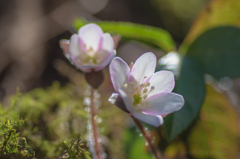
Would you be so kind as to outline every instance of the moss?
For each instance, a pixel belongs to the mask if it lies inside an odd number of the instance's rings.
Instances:
[[[1,140],[1,157],[6,155],[6,158],[37,158],[42,159],[65,158],[72,158],[91,159],[88,149],[86,138],[88,134],[87,126],[88,124],[88,112],[84,103],[84,99],[89,97],[84,92],[87,88],[85,82],[78,86],[71,84],[61,87],[58,82],[54,82],[48,89],[38,88],[24,94],[18,93],[11,98],[10,106],[4,108],[0,107],[1,123],[4,127],[4,130],[0,130],[4,136]],[[121,111],[107,102],[108,95],[102,95],[102,101],[96,99],[102,105],[98,113],[100,134],[104,138],[108,138],[110,139],[108,143],[103,143],[103,147],[108,153],[109,157],[116,158],[113,156],[122,156],[122,144],[115,146],[111,146],[111,143],[115,143],[120,138],[123,131],[125,123],[123,121],[121,124],[117,123],[124,118]]]

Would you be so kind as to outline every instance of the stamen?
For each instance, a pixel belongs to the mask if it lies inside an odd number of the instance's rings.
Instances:
[[[147,82],[146,85],[146,87],[149,87],[150,86],[150,82]]]
[[[140,88],[139,87],[135,87],[137,88],[133,91],[135,92],[139,92]]]
[[[149,96],[146,94],[145,93],[142,97],[144,98],[142,99],[145,99]]]
[[[149,89],[145,88],[142,90],[142,94],[145,94],[148,90]]]
[[[153,86],[151,86],[151,88],[149,92],[148,93],[148,94],[154,90],[156,88]]]
[[[148,76],[144,76],[144,77],[141,83],[143,84],[140,84],[140,87],[145,87],[145,84],[143,83],[144,81],[147,77]]]
[[[155,89],[155,87],[153,86],[151,86],[150,82],[144,82],[147,77],[148,76],[144,76],[142,83],[138,84],[133,82],[129,82],[128,85],[126,84],[123,86],[125,87],[129,90],[127,90],[130,94],[128,95],[131,95],[134,107],[135,107],[136,111],[139,110],[144,109],[151,106],[145,101],[142,100],[146,100],[144,99],[148,98],[149,93]]]

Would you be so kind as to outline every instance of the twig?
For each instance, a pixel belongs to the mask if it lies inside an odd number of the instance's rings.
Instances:
[[[100,146],[98,142],[98,138],[97,127],[95,119],[95,114],[94,99],[94,91],[95,91],[91,86],[91,102],[90,106],[91,112],[91,120],[93,133],[94,141],[94,146],[96,153],[97,159],[102,159],[101,156],[101,151]]]
[[[159,152],[156,147],[152,141],[150,136],[143,126],[140,122],[139,120],[132,116],[131,116],[134,121],[140,130],[147,141],[152,151],[152,152],[156,159],[158,159],[162,158]]]

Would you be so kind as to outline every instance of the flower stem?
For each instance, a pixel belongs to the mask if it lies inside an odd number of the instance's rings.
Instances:
[[[149,134],[145,129],[139,120],[132,116],[131,116],[135,123],[138,127],[147,141],[149,146],[150,146],[151,149],[153,154],[154,155],[156,159],[158,159],[162,158],[160,153],[152,141],[150,136]]]
[[[97,158],[98,159],[102,159],[101,154],[101,149],[99,144],[98,141],[97,125],[95,119],[95,114],[96,110],[95,112],[94,98],[94,94],[95,90],[91,87],[91,98],[90,96],[91,100],[90,108],[91,114],[91,120],[93,133],[94,141],[94,146]]]

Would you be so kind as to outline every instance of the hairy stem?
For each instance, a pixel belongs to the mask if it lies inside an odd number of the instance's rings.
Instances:
[[[91,90],[91,102],[90,107],[91,111],[90,109],[91,113],[91,120],[93,133],[94,141],[94,146],[97,158],[98,159],[102,159],[101,155],[101,151],[100,144],[98,142],[98,138],[97,125],[95,119],[95,112],[94,97],[94,93],[95,91],[92,87]]]
[[[138,127],[147,141],[149,146],[150,146],[152,152],[156,159],[158,159],[162,158],[160,153],[152,141],[150,136],[149,134],[145,129],[138,119],[134,118],[136,117],[131,116],[135,123]]]

